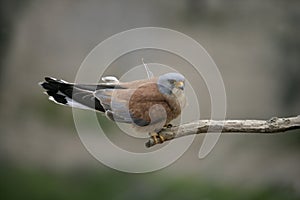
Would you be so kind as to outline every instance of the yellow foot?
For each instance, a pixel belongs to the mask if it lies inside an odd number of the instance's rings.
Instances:
[[[160,138],[160,143],[163,143],[165,141],[164,137],[159,134],[158,133],[158,137]]]
[[[149,135],[151,135],[151,137],[156,145],[157,143],[158,145],[158,140],[157,136],[158,138],[158,134],[159,133],[153,132]]]
[[[151,137],[153,140],[155,144],[162,143],[165,141],[164,137],[155,132],[153,132],[149,135],[151,135]]]

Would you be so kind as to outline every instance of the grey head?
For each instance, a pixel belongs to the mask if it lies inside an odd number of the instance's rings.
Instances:
[[[162,94],[166,94],[171,95],[173,90],[176,89],[180,90],[184,90],[185,84],[185,80],[184,76],[178,73],[166,73],[168,74],[164,74],[160,76],[159,75],[158,82],[158,88],[159,90]]]

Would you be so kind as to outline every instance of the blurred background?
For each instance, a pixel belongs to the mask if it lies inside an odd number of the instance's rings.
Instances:
[[[227,119],[268,119],[274,116],[286,117],[300,114],[300,0],[241,0],[178,0],[174,1],[160,0],[130,0],[76,1],[70,0],[44,1],[30,0],[26,1],[10,0],[2,0],[0,4],[0,87],[1,91],[0,98],[0,199],[7,199],[119,199],[300,199],[300,142],[299,131],[291,131],[286,134],[277,134],[272,136],[253,134],[249,135],[223,134],[214,149],[205,159],[199,160],[198,155],[199,148],[204,136],[198,136],[189,150],[178,160],[170,166],[159,171],[145,174],[129,174],[116,171],[104,166],[90,155],[81,143],[74,126],[71,109],[49,102],[37,83],[48,75],[72,82],[81,63],[86,56],[98,43],[119,32],[138,27],[153,26],[169,28],[179,31],[195,39],[207,50],[218,66],[225,84],[227,96]],[[209,93],[199,94],[202,119],[210,118]],[[145,140],[141,139],[138,144],[144,144]]]

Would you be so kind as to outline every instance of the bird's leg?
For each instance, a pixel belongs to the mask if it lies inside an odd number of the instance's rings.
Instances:
[[[159,134],[159,132],[154,132],[150,133],[151,137],[153,140],[155,144],[162,143],[165,141],[164,137]]]
[[[174,126],[172,124],[168,124],[166,125],[162,128],[162,129],[154,131],[155,132],[150,133],[150,135],[153,140],[155,144],[162,143],[166,140],[161,134],[160,136],[160,132],[163,130],[165,130]]]
[[[151,132],[150,135],[156,145],[157,144],[160,142],[158,142],[158,138],[156,137],[158,137],[158,133],[156,132]]]
[[[153,140],[153,141],[155,144],[162,143],[166,140],[163,135],[160,135],[160,133],[163,129],[164,130],[174,127],[173,126],[172,124],[169,124],[165,125],[162,129],[158,130],[156,130],[150,133],[150,135]]]
[[[165,140],[163,136],[158,133],[158,137],[160,138],[160,143],[163,143]]]

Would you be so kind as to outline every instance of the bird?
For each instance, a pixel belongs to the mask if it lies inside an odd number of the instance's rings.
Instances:
[[[182,74],[175,72],[171,72],[155,77],[127,82],[122,82],[113,76],[106,76],[101,78],[102,82],[95,84],[84,84],[70,83],[63,80],[50,77],[45,77],[44,81],[40,83],[41,86],[52,101],[58,104],[88,110],[96,111],[104,114],[109,119],[116,122],[131,124],[136,131],[143,132],[148,132],[155,143],[163,143],[166,139],[158,133],[163,129],[172,126],[170,122],[179,117],[186,104],[186,98],[184,94],[185,82],[185,78]]]

